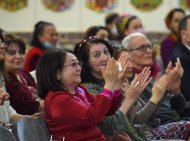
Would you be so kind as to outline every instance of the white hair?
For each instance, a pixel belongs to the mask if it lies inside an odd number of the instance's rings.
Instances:
[[[131,49],[131,45],[130,47],[131,44],[131,40],[135,37],[139,36],[147,39],[147,38],[144,34],[137,32],[133,33],[132,33],[127,36],[123,39],[121,44],[122,46],[123,47],[127,49],[127,50]]]

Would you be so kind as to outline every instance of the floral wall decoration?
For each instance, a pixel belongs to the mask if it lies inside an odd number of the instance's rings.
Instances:
[[[114,8],[115,8],[116,5],[118,0],[86,0],[86,5],[88,8],[97,12],[105,12],[109,11]]]
[[[179,3],[181,7],[185,9],[190,10],[190,0],[180,0]]]
[[[131,0],[131,4],[136,8],[139,10],[144,11],[150,11],[154,10],[159,7],[162,3],[162,0]]]
[[[0,0],[0,8],[8,11],[11,12],[17,11],[21,9],[26,7],[27,5],[27,0]]]
[[[52,11],[59,12],[61,12],[65,10],[70,8],[72,5],[74,0],[43,0],[42,2],[44,6],[48,9]]]

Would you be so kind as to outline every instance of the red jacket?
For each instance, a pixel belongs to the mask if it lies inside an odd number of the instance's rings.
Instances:
[[[110,113],[114,113],[113,110],[116,111],[121,102],[121,94],[116,96],[111,99],[104,95],[108,92],[103,91],[100,95],[94,96],[90,94],[82,87],[78,87],[77,89],[79,89],[81,94],[82,93],[86,96],[81,96],[77,91],[74,95],[67,92],[63,91],[56,92],[50,91],[45,99],[44,111],[45,115],[45,120],[46,122],[51,135],[53,136],[53,139],[57,139],[61,140],[64,136],[66,141],[105,141],[104,135],[101,132],[97,125],[103,120],[106,115]],[[116,102],[117,104],[112,104],[112,102]],[[110,106],[114,105],[114,107]]]
[[[27,54],[25,59],[24,70],[28,72],[35,70],[37,63],[40,57],[43,55],[44,51],[45,50],[42,50],[36,47],[32,47],[27,53]]]

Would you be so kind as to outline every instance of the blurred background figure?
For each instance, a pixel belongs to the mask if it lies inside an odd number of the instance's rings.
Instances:
[[[170,31],[170,32],[166,38],[161,42],[161,55],[164,67],[165,69],[167,66],[173,51],[176,47],[179,39],[178,38],[178,28],[180,20],[185,16],[185,11],[183,9],[179,8],[175,8],[170,11],[169,12],[165,18],[165,23],[167,27]]]
[[[96,36],[96,38],[105,39],[103,40],[108,40],[112,37],[111,36],[110,32],[107,27],[103,26],[92,26],[90,27],[86,30],[86,31],[84,35],[84,38],[87,38],[91,36]]]
[[[139,32],[144,34],[144,29],[141,21],[140,18],[135,15],[128,13],[123,13],[125,14],[121,14],[118,18],[116,22],[117,29],[119,33],[119,38],[117,39],[121,41],[123,38],[131,33],[135,32]]]
[[[116,26],[116,21],[119,16],[119,14],[115,12],[111,13],[110,13],[106,15],[105,20],[105,25],[108,29],[109,30],[111,35],[111,39],[116,40],[117,39],[119,34]]]
[[[51,48],[56,47],[58,39],[58,34],[55,27],[53,23],[42,21],[38,21],[40,22],[36,23],[31,43],[31,48],[28,52],[26,56],[26,58],[24,66],[24,70],[28,72],[35,70],[36,65],[39,59],[43,53],[47,50]]]

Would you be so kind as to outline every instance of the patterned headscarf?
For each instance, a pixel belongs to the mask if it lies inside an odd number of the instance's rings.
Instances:
[[[128,13],[123,13],[125,14],[120,15],[116,21],[116,25],[119,33],[120,33],[122,36],[127,28],[128,28],[129,24],[133,19],[138,18],[138,17],[132,14]]]

